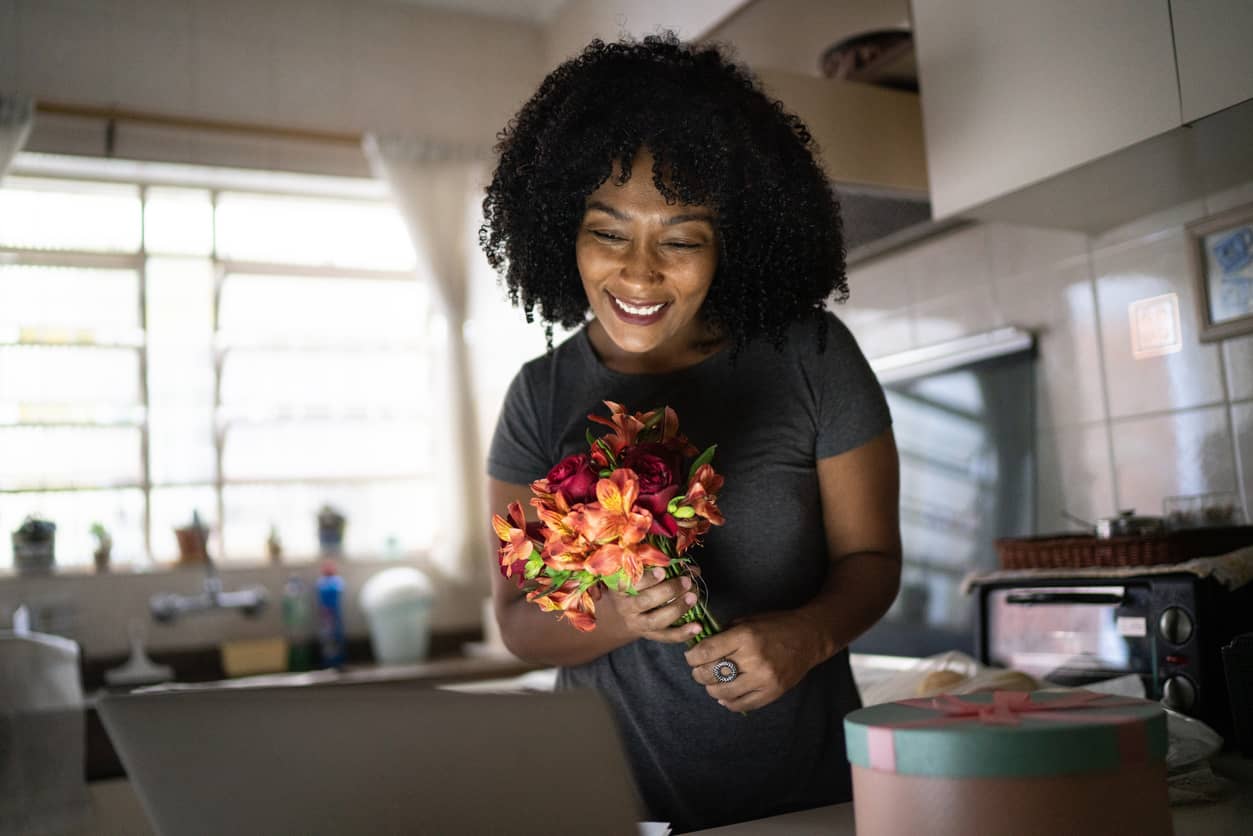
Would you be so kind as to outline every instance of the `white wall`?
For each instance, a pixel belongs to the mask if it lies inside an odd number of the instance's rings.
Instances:
[[[1001,224],[974,225],[862,264],[850,272],[850,302],[836,311],[848,323],[868,356],[875,357],[1011,324],[1027,327],[1039,336],[1039,357],[1036,370],[1037,530],[1042,534],[1071,528],[1062,511],[1090,520],[1130,508],[1146,514],[1160,514],[1165,496],[1235,490],[1242,498],[1246,518],[1253,520],[1253,335],[1204,344],[1198,338],[1197,300],[1189,267],[1185,224],[1253,201],[1253,182],[1237,184],[1091,238],[1079,233]],[[1132,353],[1129,306],[1133,301],[1170,293],[1177,294],[1182,336],[1180,351],[1138,359]]]
[[[536,86],[544,70],[543,35],[539,27],[394,3],[359,0],[0,0],[0,88],[50,100],[212,119],[345,132],[377,131],[485,146]],[[357,149],[238,138],[215,138],[166,129],[139,128],[122,124],[117,135],[119,156],[316,170],[366,171]],[[30,149],[103,153],[102,126],[64,118],[39,118]]]

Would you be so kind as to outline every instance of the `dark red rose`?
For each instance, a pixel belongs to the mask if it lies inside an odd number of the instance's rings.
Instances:
[[[639,483],[641,496],[656,494],[679,482],[678,466],[680,462],[675,454],[660,444],[641,444],[624,449],[620,461],[620,466],[633,470]]]
[[[588,454],[582,453],[567,456],[551,469],[547,475],[548,486],[554,492],[559,490],[570,504],[592,501],[595,497],[595,487],[599,478],[598,474],[592,467]]]
[[[677,453],[660,444],[649,443],[628,447],[622,452],[621,465],[634,471],[639,484],[639,496],[635,504],[648,510],[654,519],[648,533],[674,537],[678,531],[677,521],[666,511],[669,502],[678,492],[680,458]]]

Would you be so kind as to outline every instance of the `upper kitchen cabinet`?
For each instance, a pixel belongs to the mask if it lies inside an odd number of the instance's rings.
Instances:
[[[1183,121],[1190,122],[1253,98],[1253,3],[1248,0],[1171,0],[1170,7],[1173,23]]]
[[[1097,2],[1042,3],[1037,0],[912,0],[913,22],[918,61],[932,208],[935,218],[950,217],[1178,127],[1182,121],[1168,0],[1101,0]],[[1228,0],[1227,7],[1243,1]]]

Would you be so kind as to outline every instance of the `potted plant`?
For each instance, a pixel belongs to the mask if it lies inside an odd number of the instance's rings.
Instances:
[[[326,557],[342,554],[344,532],[346,521],[344,515],[329,505],[324,505],[319,511],[317,516],[320,553]]]
[[[46,574],[52,571],[55,561],[55,523],[43,519],[36,515],[29,515],[16,531],[12,532],[12,540],[15,564],[19,574]]]
[[[110,533],[101,522],[93,522],[90,528],[90,533],[95,537],[97,545],[93,553],[94,563],[97,573],[108,572],[111,557],[112,539]]]

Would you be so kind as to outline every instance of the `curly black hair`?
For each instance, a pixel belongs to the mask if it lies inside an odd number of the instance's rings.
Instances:
[[[839,205],[815,154],[816,145],[802,121],[765,93],[748,70],[732,62],[717,47],[682,43],[671,32],[638,40],[607,43],[598,40],[547,75],[536,93],[498,135],[498,162],[483,202],[485,222],[479,232],[480,245],[506,284],[511,302],[522,307],[530,323],[537,308],[546,325],[550,350],[553,322],[571,329],[584,321],[589,308],[577,269],[574,242],[584,215],[586,197],[610,177],[616,162],[624,184],[637,151],[646,149],[654,156],[653,183],[667,201],[709,206],[714,212],[719,254],[717,270],[699,315],[738,352],[749,341],[761,338],[781,347],[788,326],[811,317],[817,326],[820,350],[825,343],[824,300],[848,298]]]

